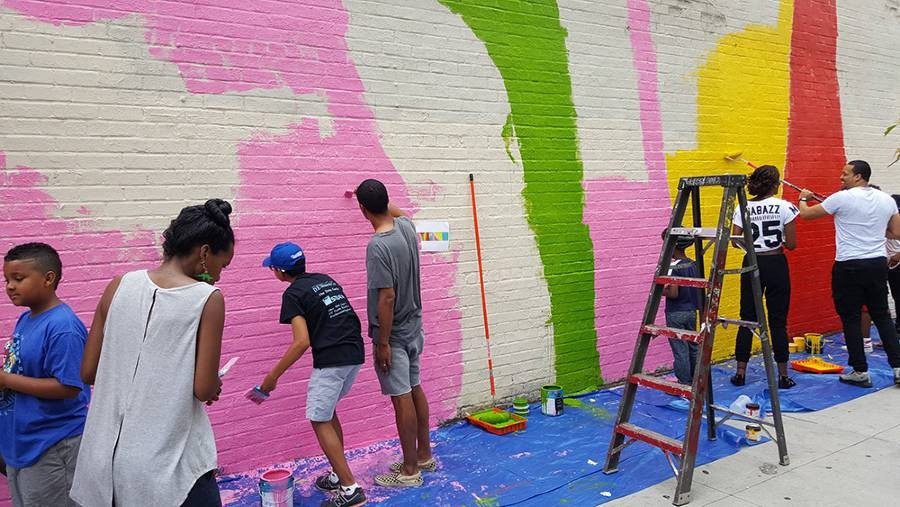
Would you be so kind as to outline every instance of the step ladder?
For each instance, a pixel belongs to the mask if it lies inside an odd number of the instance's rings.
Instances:
[[[789,465],[789,460],[783,428],[772,348],[764,311],[757,259],[753,246],[752,227],[744,227],[742,236],[731,236],[733,211],[738,204],[745,225],[750,223],[744,186],[747,180],[744,174],[680,178],[678,192],[628,373],[603,472],[609,474],[617,471],[622,450],[636,441],[647,443],[662,450],[677,479],[673,505],[683,505],[690,502],[692,481],[705,402],[708,440],[716,440],[716,427],[731,418],[760,424],[767,435],[777,442],[780,465]],[[723,328],[732,325],[746,327],[761,340],[772,411],[771,422],[763,413],[758,417],[750,417],[714,403],[710,362],[716,328],[720,324]],[[636,425],[630,422],[638,387],[650,388],[689,399],[689,409],[683,441]],[[684,340],[699,344],[697,362],[692,385],[688,386],[643,373],[644,362],[651,340],[656,337]],[[705,303],[700,315],[699,332],[670,328],[655,323],[664,289],[666,284],[703,289]],[[724,276],[751,272],[757,322],[752,322],[719,317],[719,308]],[[696,263],[701,274],[706,272],[703,266],[704,253],[713,246],[712,265],[707,278],[688,278],[669,275],[675,242],[678,237],[693,237]],[[723,195],[717,228],[701,228],[700,188],[713,186],[723,187]],[[740,245],[749,257],[747,266],[739,269],[725,269],[730,242]],[[692,206],[693,227],[682,226],[689,200]],[[725,415],[716,422],[716,411]],[[774,436],[767,428],[774,428]]]

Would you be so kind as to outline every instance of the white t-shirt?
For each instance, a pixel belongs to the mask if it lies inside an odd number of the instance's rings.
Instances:
[[[896,203],[888,194],[867,186],[865,187],[856,187],[838,192],[826,198],[822,205],[825,211],[835,217],[836,254],[836,261],[885,257],[886,230],[891,217],[899,212]]]
[[[784,242],[784,229],[785,225],[792,222],[799,214],[799,210],[792,204],[784,200],[774,197],[770,197],[757,201],[748,201],[748,211],[750,215],[752,233],[754,241],[754,248],[756,252],[765,252],[775,250],[781,247]],[[736,206],[733,217],[733,224],[743,228],[742,218],[739,207]]]

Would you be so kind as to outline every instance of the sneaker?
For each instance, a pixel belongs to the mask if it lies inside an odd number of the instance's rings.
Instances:
[[[788,376],[780,376],[778,384],[779,389],[789,389],[795,386],[796,382],[792,378]]]
[[[848,374],[843,374],[839,376],[839,381],[856,386],[870,388],[873,386],[868,372],[857,372],[855,370]]]
[[[319,507],[347,507],[360,506],[367,503],[367,499],[361,487],[356,487],[354,491],[350,495],[340,492],[335,496],[321,503]]]
[[[893,368],[893,376],[895,385],[900,385],[900,367],[896,368]]]
[[[315,483],[316,488],[322,491],[327,492],[335,492],[340,490],[340,484],[339,480],[335,480],[332,476],[333,472],[328,472],[316,478]],[[358,491],[361,488],[357,488]]]
[[[427,460],[418,462],[418,467],[420,471],[427,472],[435,472],[437,468],[437,463],[433,456]],[[391,472],[400,472],[403,462],[393,462],[389,468]]]
[[[745,374],[734,374],[730,379],[730,381],[733,385],[738,386],[744,386],[746,381],[745,378]]]
[[[423,479],[420,471],[410,476],[404,475],[399,472],[394,472],[386,474],[376,475],[374,479],[375,484],[385,487],[418,487],[423,485]]]

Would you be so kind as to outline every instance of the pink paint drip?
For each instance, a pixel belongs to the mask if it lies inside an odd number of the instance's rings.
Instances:
[[[275,242],[297,240],[308,253],[310,270],[331,273],[343,286],[365,324],[364,246],[372,232],[353,200],[344,199],[344,192],[366,177],[377,177],[387,185],[396,204],[414,211],[405,183],[380,146],[372,110],[365,104],[363,84],[349,56],[345,39],[348,15],[338,0],[288,2],[253,2],[252,12],[242,0],[207,2],[155,2],[108,0],[77,0],[64,3],[29,0],[7,0],[5,6],[47,23],[78,25],[140,13],[146,19],[150,55],[176,64],[190,93],[213,94],[289,86],[296,94],[324,92],[336,132],[323,140],[314,121],[300,118],[285,136],[258,135],[239,144],[240,184],[236,201],[237,255],[220,283],[229,308],[223,356],[240,355],[251,358],[231,371],[220,401],[210,411],[218,441],[220,464],[228,471],[246,470],[257,465],[320,453],[310,426],[302,422],[306,383],[311,367],[306,358],[280,380],[279,389],[261,408],[243,399],[241,394],[260,380],[289,344],[288,330],[276,323],[281,286],[258,263]],[[128,243],[120,231],[61,235],[80,222],[50,219],[51,198],[36,188],[3,198],[4,211],[34,214],[29,226],[8,230],[4,244],[33,239],[36,226],[55,244],[72,250],[63,260],[71,268],[61,291],[63,297],[86,293],[76,303],[86,321],[108,278],[156,259],[155,232],[143,231]],[[423,356],[422,383],[432,402],[431,415],[433,423],[454,416],[462,377],[460,313],[452,288],[457,257],[422,256],[423,307],[428,346]],[[349,396],[338,406],[349,448],[395,436],[393,412],[388,399],[380,395],[372,368],[365,366]],[[8,330],[15,311],[3,306],[0,318]],[[98,264],[105,261],[101,269],[84,269],[84,258]]]
[[[602,375],[607,382],[622,378],[627,371],[649,292],[661,244],[660,233],[667,224],[671,208],[663,149],[662,125],[657,87],[657,64],[650,28],[650,10],[645,0],[628,0],[629,23],[639,96],[644,155],[648,177],[647,183],[629,181],[623,178],[605,178],[585,182],[586,198],[585,222],[590,227],[596,255],[596,322]],[[672,361],[671,351],[664,341],[656,340],[651,346],[645,366],[648,370]],[[621,203],[633,200],[635,196],[641,196],[645,205],[641,210],[624,209]]]

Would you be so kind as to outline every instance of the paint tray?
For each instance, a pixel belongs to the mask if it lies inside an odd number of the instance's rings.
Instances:
[[[527,419],[512,413],[510,413],[498,408],[492,408],[467,416],[467,420],[474,425],[480,427],[493,434],[502,435],[522,430],[526,428]],[[502,413],[504,412],[509,413],[510,420],[500,423],[494,424],[481,420],[479,417],[485,414],[492,413]]]
[[[842,366],[833,363],[827,362],[818,357],[809,357],[811,358],[791,361],[791,366],[794,370],[804,372],[825,374],[830,373],[843,373],[844,369]]]

